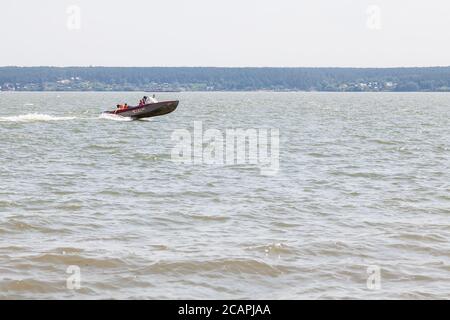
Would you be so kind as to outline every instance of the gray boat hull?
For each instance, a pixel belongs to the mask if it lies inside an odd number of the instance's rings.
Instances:
[[[112,111],[105,111],[104,113],[120,115],[121,116],[130,118],[135,119],[139,119],[160,116],[173,112],[177,107],[180,101],[165,101],[163,102],[154,103],[141,106],[134,107],[130,107],[126,109],[120,109]]]

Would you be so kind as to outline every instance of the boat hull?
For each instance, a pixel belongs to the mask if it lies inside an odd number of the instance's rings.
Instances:
[[[160,116],[171,113],[171,112],[175,111],[180,101],[165,101],[163,102],[154,103],[141,106],[133,107],[123,110],[107,111],[103,112],[109,114],[114,114],[134,119],[139,119]]]

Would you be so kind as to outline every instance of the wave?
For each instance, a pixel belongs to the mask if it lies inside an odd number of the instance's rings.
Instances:
[[[104,119],[116,121],[133,121],[133,119],[128,117],[124,117],[119,115],[114,114],[102,113],[99,117],[100,119]]]
[[[0,117],[0,121],[7,122],[24,122],[43,121],[57,121],[72,120],[76,118],[74,117],[58,117],[45,114],[32,113],[28,114],[15,116],[4,117]]]
[[[164,274],[168,273],[184,275],[198,273],[204,273],[218,271],[222,275],[227,273],[234,274],[245,274],[262,275],[274,277],[289,273],[295,272],[296,269],[292,267],[276,264],[270,264],[261,260],[247,259],[236,259],[230,258],[228,259],[219,259],[203,261],[167,261],[161,260],[143,268],[136,273],[141,274]]]

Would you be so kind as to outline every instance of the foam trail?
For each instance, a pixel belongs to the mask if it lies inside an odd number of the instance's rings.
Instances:
[[[113,114],[103,113],[101,114],[100,114],[99,118],[104,119],[116,121],[133,121],[133,119],[128,117],[124,117],[119,115]]]
[[[32,113],[28,114],[15,116],[4,117],[0,117],[0,121],[7,122],[24,122],[43,121],[57,121],[72,120],[76,118],[74,117],[58,117],[45,114]]]

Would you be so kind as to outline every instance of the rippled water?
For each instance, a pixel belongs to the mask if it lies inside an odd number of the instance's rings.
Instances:
[[[116,121],[99,117],[99,112],[126,99],[129,104],[140,98],[140,94],[124,93],[0,93],[0,157],[2,164],[0,171],[0,298],[152,298],[263,298],[267,299],[328,298],[450,298],[450,94],[218,93],[181,93],[159,95],[160,99],[181,99],[180,106],[175,113],[148,121]],[[203,129],[250,128],[280,128],[280,172],[274,176],[264,176],[252,165],[189,165],[171,162],[172,132],[176,129],[192,129],[194,121],[203,121]],[[82,288],[73,291],[67,288],[68,266],[80,266]],[[369,265],[380,268],[380,289],[370,290],[367,285]]]

